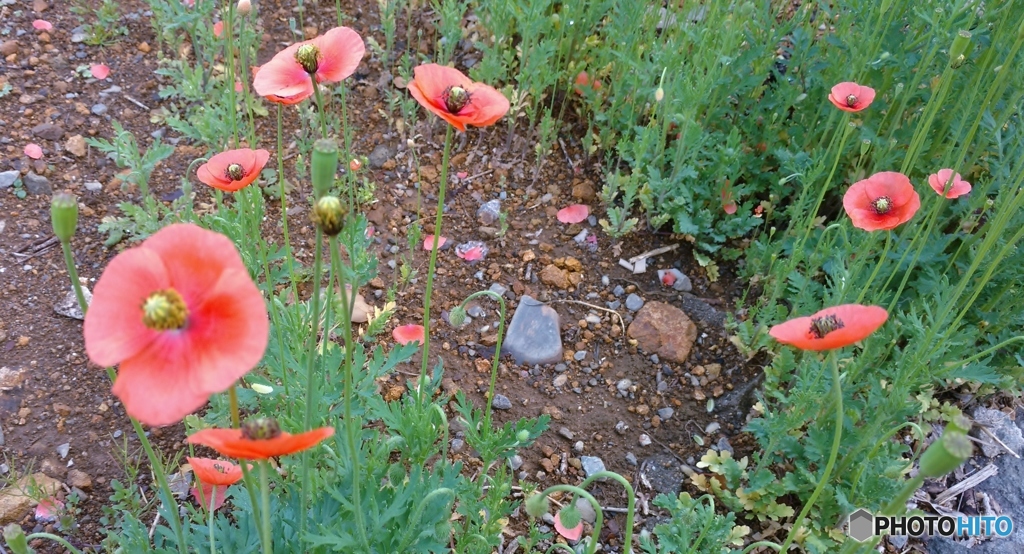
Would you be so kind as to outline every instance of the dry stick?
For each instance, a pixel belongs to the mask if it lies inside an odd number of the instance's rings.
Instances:
[[[1019,455],[1009,447],[985,426],[981,425],[980,428],[984,432],[1010,454],[1017,459],[1021,459],[1021,456]]]

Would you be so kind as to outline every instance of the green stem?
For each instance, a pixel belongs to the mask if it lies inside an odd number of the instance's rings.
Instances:
[[[598,543],[597,536],[603,526],[603,511],[598,501],[588,492],[580,486],[562,484],[549,487],[539,494],[548,497],[551,493],[560,491],[569,492],[587,499],[591,504],[596,514],[596,518],[594,524],[595,536],[588,538],[586,554],[594,554]],[[625,554],[630,554],[632,549],[630,543],[624,543],[628,545]]]
[[[580,484],[580,488],[585,488],[591,483],[599,479],[608,478],[615,480],[624,488],[627,494],[627,502],[626,525],[624,531],[624,544],[628,546],[629,550],[624,554],[628,554],[632,549],[632,539],[633,525],[635,513],[635,493],[633,488],[629,482],[624,477],[617,473],[609,471],[601,471],[590,476]]]
[[[38,532],[25,536],[25,540],[29,542],[38,539],[47,539],[58,543],[72,552],[76,554],[81,554],[83,553],[68,542],[68,541],[61,537],[50,533],[42,532]]]
[[[328,138],[326,114],[324,109],[324,105],[320,87],[317,81],[315,74],[311,74],[310,77],[314,92],[317,109],[321,130],[321,138]]]
[[[239,406],[235,386],[231,386],[228,391],[229,398],[230,412],[232,427],[236,429],[240,428],[240,419]]]
[[[208,526],[210,546],[210,550],[211,554],[216,554],[215,542],[214,519],[216,490],[214,490],[211,496],[208,512]]]
[[[438,244],[443,221],[443,212],[449,165],[449,161],[453,130],[452,126],[448,124],[447,128],[444,146],[433,237],[434,238],[430,254],[424,296],[424,342],[420,377],[419,383],[424,383],[428,372],[430,336],[430,312],[437,255],[439,248]],[[425,394],[426,387],[420,386],[420,395]]]
[[[80,282],[70,246],[70,241],[61,241],[61,246],[63,251],[65,263],[80,309],[84,317],[88,309],[88,305],[85,299],[81,283]]]
[[[833,442],[827,464],[821,477],[810,497],[793,523],[790,531],[779,551],[788,553],[788,548],[800,530],[802,522],[829,481],[838,456],[842,433],[844,417],[843,408],[843,397],[840,379],[840,374],[836,355],[833,351],[829,356],[831,362],[835,411],[835,428]]]
[[[352,482],[355,523],[359,537],[363,544],[364,550],[368,552],[372,550],[370,546],[363,517],[361,498],[360,446],[358,441],[359,422],[352,414],[352,395],[355,385],[353,362],[354,338],[352,332],[352,312],[356,293],[354,289],[350,297],[341,266],[337,237],[333,236],[329,242],[331,261],[340,291],[342,302],[341,323],[345,339],[343,405],[348,447],[351,458],[350,463],[352,475]]]
[[[287,193],[285,185],[284,170],[283,125],[283,107],[278,102],[277,107],[277,168],[278,186],[281,205],[281,214],[285,252],[285,256],[288,266],[290,284],[293,302],[299,302],[293,258],[291,251],[287,209]],[[285,388],[287,394],[287,381],[285,381]]]
[[[866,284],[862,288],[855,303],[861,303],[879,272],[881,268],[885,263],[892,243],[892,231],[886,231],[886,238],[883,250]]]
[[[248,118],[248,135],[250,148],[255,148],[256,142],[256,132],[251,95],[249,91],[249,85],[246,72],[248,53],[249,49],[245,39],[245,25],[248,15],[243,15],[240,21],[240,26],[239,38],[240,46],[241,64],[239,69],[240,79],[238,79],[242,84],[243,101],[245,105]],[[232,90],[234,90],[234,83],[232,83]]]
[[[319,331],[320,315],[320,300],[322,264],[322,252],[323,232],[320,226],[316,226],[313,274],[313,288],[311,302],[311,333],[307,350],[306,393],[306,406],[303,430],[311,430],[314,408],[313,404],[315,381],[314,374]],[[305,513],[309,491],[309,450],[305,450],[302,455],[301,488],[301,511]],[[299,540],[304,540],[307,517],[300,517],[300,527]]]
[[[227,0],[228,8],[228,14],[226,27],[225,31],[226,35],[226,44],[228,104],[229,119],[232,132],[232,144],[234,148],[238,148],[237,112],[235,85],[234,46],[233,34],[234,30],[234,22],[235,2],[232,0]]]
[[[492,361],[490,380],[487,398],[487,405],[485,411],[484,429],[488,431],[491,429],[492,411],[492,402],[495,390],[498,371],[507,310],[504,297],[490,290],[476,292],[470,295],[461,303],[460,308],[465,309],[465,305],[473,299],[479,296],[489,296],[497,301],[500,305],[499,312],[500,316],[495,351]],[[435,234],[435,243],[437,239]]]
[[[170,521],[176,536],[178,549],[181,554],[187,554],[187,545],[182,524],[174,497],[167,480],[162,460],[157,456],[141,425],[137,419],[130,416],[130,420],[137,435],[150,462],[152,471],[162,495],[165,508],[168,513],[164,516]]]
[[[273,554],[273,541],[271,531],[270,508],[269,482],[268,471],[269,462],[263,460],[259,463],[260,471],[260,484],[262,517],[261,518],[261,535],[264,537],[263,542],[263,550],[264,554]]]

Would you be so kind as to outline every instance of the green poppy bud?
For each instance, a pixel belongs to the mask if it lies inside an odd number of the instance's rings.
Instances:
[[[329,236],[334,236],[341,232],[344,225],[344,221],[347,210],[338,197],[331,195],[320,197],[315,203],[312,214],[314,222]]]
[[[928,447],[920,459],[920,475],[926,478],[935,478],[943,476],[957,468],[970,457],[973,451],[973,447],[966,434],[951,429],[947,427],[942,436]]]
[[[546,495],[537,493],[527,498],[525,505],[527,513],[532,517],[539,518],[549,511],[549,501]]]
[[[3,528],[3,536],[7,546],[14,554],[34,554],[35,550],[29,547],[27,539],[22,528],[17,523],[11,523]]]
[[[952,45],[949,52],[950,60],[950,68],[957,69],[962,65],[966,59],[965,55],[971,40],[971,32],[964,30],[960,30],[954,38]]]
[[[518,432],[516,436],[518,442],[523,443],[527,442],[530,438],[530,432],[524,429]]]
[[[961,414],[953,417],[951,419],[947,424],[946,431],[953,431],[966,434],[971,430],[973,423],[969,418]]]
[[[312,170],[312,181],[315,198],[319,198],[327,194],[333,184],[338,165],[339,151],[337,143],[332,139],[319,139],[314,143],[311,162]]]
[[[449,313],[448,319],[450,324],[455,327],[460,327],[465,324],[467,315],[465,309],[460,305],[452,309]]]
[[[51,203],[51,216],[53,229],[54,233],[61,242],[68,242],[74,234],[77,226],[78,212],[77,199],[73,194],[67,193],[60,193],[53,196]]]
[[[578,509],[576,508],[574,503],[570,503],[559,511],[559,519],[561,523],[565,528],[570,529],[576,528],[581,523],[581,516]]]

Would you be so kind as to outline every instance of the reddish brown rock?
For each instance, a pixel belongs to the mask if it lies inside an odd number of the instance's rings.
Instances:
[[[656,354],[662,359],[673,362],[682,363],[688,358],[697,336],[697,328],[690,318],[680,309],[662,302],[648,302],[639,311],[627,331],[628,336],[636,340],[641,348],[650,353]]]
[[[543,269],[539,274],[540,280],[545,284],[560,288],[569,288],[572,286],[569,279],[569,272],[565,270],[558,268],[554,264],[550,264]]]

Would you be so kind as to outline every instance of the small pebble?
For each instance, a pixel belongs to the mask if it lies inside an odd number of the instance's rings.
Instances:
[[[667,420],[672,417],[674,413],[674,409],[670,407],[667,407],[656,410],[658,415],[662,420]]]
[[[638,439],[639,444],[642,446],[649,446],[652,442],[650,437],[646,434],[641,434]]]
[[[706,426],[705,430],[705,434],[710,435],[714,434],[719,430],[721,426],[718,422],[711,422]]]
[[[512,408],[512,404],[508,397],[501,394],[495,394],[495,395],[492,401],[492,408],[500,410],[508,410]]]
[[[558,434],[568,440],[574,440],[574,433],[566,427],[559,427]]]
[[[92,106],[91,110],[90,110],[93,115],[101,116],[107,113],[108,107],[104,104],[100,103]]]
[[[632,311],[636,311],[642,308],[644,304],[644,301],[641,297],[634,293],[631,293],[626,299],[625,304],[626,308]]]
[[[626,452],[625,459],[628,464],[634,467],[638,465],[638,461],[636,455],[631,452]]]

